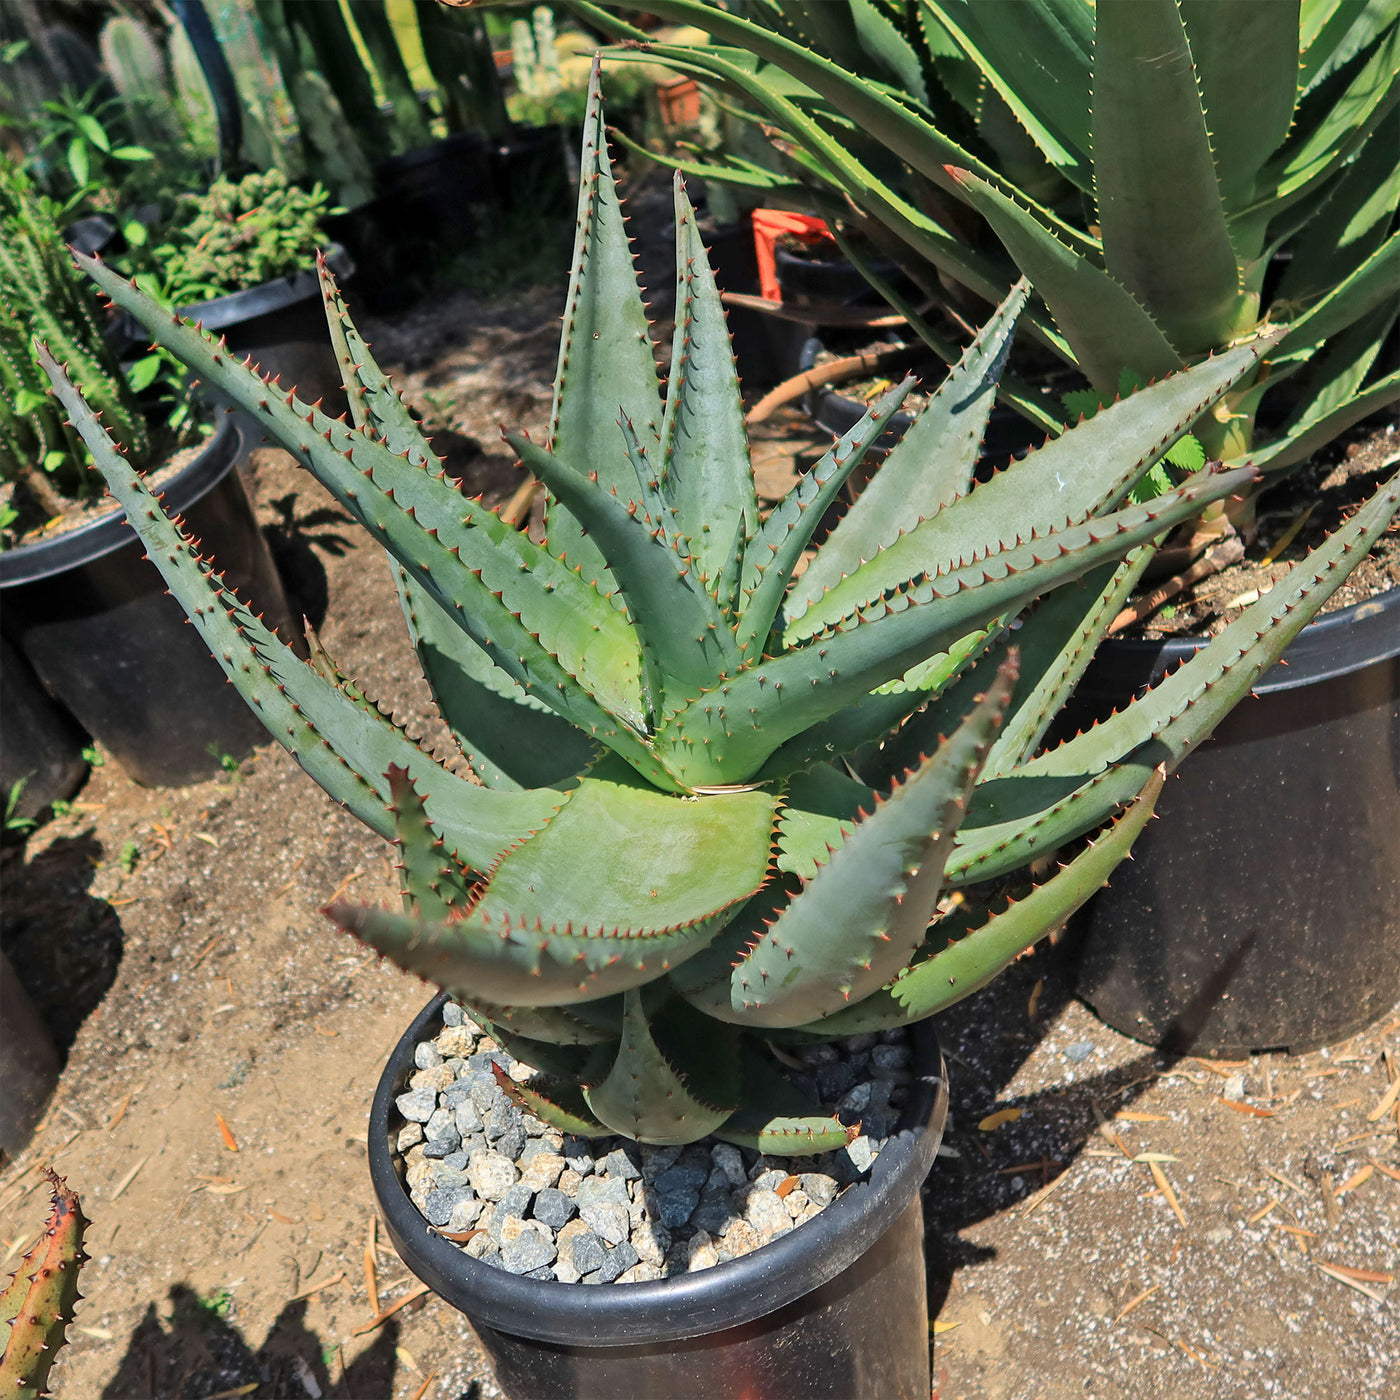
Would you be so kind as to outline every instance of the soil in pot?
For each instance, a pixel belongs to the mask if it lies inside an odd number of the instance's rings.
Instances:
[[[850,1119],[848,1147],[819,1157],[774,1159],[712,1139],[685,1147],[641,1147],[622,1138],[584,1140],[549,1129],[511,1100],[510,1085],[532,1073],[503,1054],[454,1004],[438,999],[405,1036],[382,1082],[371,1122],[371,1168],[391,1235],[411,1268],[472,1318],[511,1396],[650,1393],[730,1354],[747,1380],[717,1365],[713,1374],[680,1387],[687,1393],[711,1395],[926,1395],[928,1386],[921,1229],[910,1213],[942,1128],[943,1081],[916,1078],[910,1037],[904,1033],[797,1051],[789,1075]],[[775,1324],[748,1325],[796,1305],[782,1327],[818,1328],[815,1350],[825,1374],[814,1377],[793,1360],[794,1347],[770,1336]],[[844,1272],[870,1250],[873,1279],[864,1290]],[[926,1030],[920,1042],[919,1074],[940,1062]],[[835,1300],[803,1301],[839,1276]],[[827,1245],[849,1235],[850,1251],[838,1258]],[[779,1378],[773,1366],[786,1355],[795,1378]],[[879,1200],[879,1216],[860,1221],[855,1213]],[[897,1177],[913,1194],[889,1194]]]

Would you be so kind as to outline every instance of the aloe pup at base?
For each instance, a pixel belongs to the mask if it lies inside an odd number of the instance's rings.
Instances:
[[[1186,667],[1108,722],[1042,754],[1043,734],[1164,531],[1251,483],[1254,471],[1209,469],[1142,505],[1128,501],[1133,486],[1192,423],[1256,365],[1262,341],[1237,346],[1113,405],[984,484],[973,485],[977,449],[1026,286],[1013,289],[858,500],[801,570],[815,526],[912,386],[896,386],[765,516],[758,507],[723,313],[684,189],[676,189],[678,309],[670,379],[661,391],[606,145],[595,72],[585,127],[578,231],[549,430],[544,444],[506,435],[549,492],[544,547],[460,492],[358,336],[328,274],[324,293],[354,422],[334,421],[234,362],[211,337],[172,318],[94,260],[82,260],[103,291],[296,455],[390,553],[410,630],[439,707],[479,784],[450,772],[399,728],[316,646],[306,664],[225,588],[117,451],[56,363],[52,381],[169,585],[249,703],[309,774],[401,852],[404,912],[336,906],[330,916],[404,967],[446,987],[538,1078],[519,1090],[531,1110],[563,1129],[678,1144],[713,1134],[769,1152],[816,1151],[845,1142],[849,1129],[792,1098],[764,1044],[913,1023],[971,992],[1065,919],[1111,872],[1149,816],[1162,781],[1277,656],[1396,513],[1397,480]],[[1025,867],[1064,847],[1067,862],[1034,885]]]

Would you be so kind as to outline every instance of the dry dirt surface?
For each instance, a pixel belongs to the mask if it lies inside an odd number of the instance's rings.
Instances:
[[[386,846],[333,805],[281,750],[269,744],[210,781],[176,791],[137,788],[110,761],[95,769],[70,812],[4,852],[4,945],[67,1054],[59,1090],[31,1147],[0,1171],[0,1255],[10,1268],[38,1231],[46,1200],[39,1166],[51,1161],[79,1193],[92,1222],[76,1328],[53,1377],[59,1400],[281,1400],[330,1395],[355,1400],[486,1400],[500,1394],[466,1320],[419,1286],[376,1233],[364,1148],[368,1105],[386,1054],[430,992],[334,931],[319,911],[339,894],[374,903],[396,897]],[[1071,997],[1072,947],[1042,949],[942,1020],[954,1093],[954,1120],[926,1193],[934,1393],[942,1400],[1257,1400],[1368,1400],[1400,1394],[1395,1272],[1400,1261],[1400,1142],[1393,1087],[1400,1072],[1400,1013],[1331,1052],[1226,1065],[1161,1057],[1103,1027]],[[460,294],[372,335],[413,399],[450,438],[455,471],[494,502],[509,499],[521,481],[494,437],[500,418],[539,430],[546,416],[560,297],[552,291],[493,306]],[[282,453],[258,453],[249,481],[293,594],[340,665],[416,724],[431,714],[383,557]],[[768,427],[759,446],[765,496],[778,496],[817,443],[791,416]]]

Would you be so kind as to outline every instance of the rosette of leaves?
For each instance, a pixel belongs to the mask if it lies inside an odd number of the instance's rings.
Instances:
[[[399,848],[403,909],[333,907],[330,916],[402,966],[449,989],[539,1076],[518,1091],[533,1112],[572,1131],[681,1143],[711,1134],[781,1153],[840,1145],[853,1130],[795,1098],[770,1061],[767,1044],[910,1024],[965,996],[1059,924],[1111,873],[1148,817],[1163,778],[1244,694],[1396,512],[1398,480],[1190,663],[1105,724],[1042,752],[1045,731],[1164,530],[1250,483],[1253,471],[1208,468],[1144,505],[1126,500],[1134,485],[1202,412],[1253,370],[1267,342],[1235,348],[1121,400],[982,485],[973,475],[988,408],[1028,288],[1014,288],[851,509],[813,552],[813,531],[911,387],[895,387],[767,513],[759,509],[724,315],[689,202],[677,186],[677,319],[669,382],[660,385],[603,130],[595,78],[585,125],[578,230],[548,434],[506,437],[550,492],[542,545],[461,492],[359,337],[328,273],[323,288],[353,421],[332,420],[235,361],[215,339],[171,316],[93,259],[83,261],[104,291],[300,460],[389,552],[417,655],[473,782],[428,753],[316,644],[305,663],[229,591],[116,450],[55,362],[49,372],[158,568],[228,674],[280,742],[327,791]]]
[[[292,275],[311,266],[318,248],[326,243],[322,220],[331,213],[328,192],[317,183],[308,191],[290,183],[280,170],[252,173],[235,182],[221,177],[203,195],[182,197],[183,214],[172,222],[169,240],[154,252],[165,280],[164,294],[175,305],[184,305],[252,287],[278,277]]]

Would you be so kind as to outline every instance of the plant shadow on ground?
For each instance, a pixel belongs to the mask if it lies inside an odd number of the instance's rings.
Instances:
[[[256,1351],[230,1320],[227,1295],[205,1299],[186,1284],[175,1284],[169,1289],[170,1316],[164,1321],[152,1301],[130,1336],[125,1353],[114,1375],[101,1392],[102,1400],[163,1400],[167,1397],[267,1394],[273,1396],[318,1395],[341,1400],[388,1400],[394,1393],[399,1330],[396,1318],[388,1320],[372,1344],[349,1364],[333,1384],[329,1369],[337,1348],[325,1346],[305,1322],[306,1300],[286,1304]]]
[[[936,1018],[950,1084],[949,1127],[943,1142],[956,1156],[940,1155],[923,1189],[929,1318],[939,1315],[959,1269],[989,1261],[996,1251],[960,1238],[964,1230],[1021,1202],[1068,1170],[1099,1129],[1099,1113],[1109,1120],[1191,1052],[1143,1047],[1131,1060],[1098,1074],[1088,1073],[1028,1094],[1005,1092],[1074,996],[1082,950],[1082,915],[1052,944],[1041,945],[1033,956],[1016,962],[989,985]],[[1238,952],[1168,1030],[1167,1042],[1188,1047],[1211,1005],[1226,993],[1233,972],[1248,950]],[[978,1130],[980,1121],[1003,1109],[1024,1109],[1024,1119],[1009,1122],[992,1138]]]
[[[262,528],[285,589],[292,616],[298,619],[305,618],[316,628],[322,627],[329,608],[329,581],[318,551],[339,558],[351,547],[351,538],[342,532],[341,527],[355,528],[354,521],[341,509],[314,506],[298,514],[299,497],[292,491],[267,503],[277,517]]]
[[[3,855],[4,914],[0,927],[0,944],[53,1037],[64,1061],[85,1020],[97,1010],[116,978],[126,942],[118,912],[108,902],[87,893],[104,850],[92,831],[58,839],[32,858],[25,847],[10,847]]]

